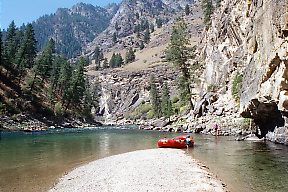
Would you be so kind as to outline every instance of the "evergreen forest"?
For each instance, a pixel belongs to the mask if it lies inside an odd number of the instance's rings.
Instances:
[[[55,14],[41,16],[37,21],[32,23],[33,27],[35,31],[35,37],[37,41],[37,49],[42,50],[48,43],[51,37],[55,40],[56,53],[58,54],[65,55],[68,59],[77,57],[77,56],[81,55],[82,47],[88,43],[94,40],[94,38],[108,27],[110,20],[112,16],[108,13],[106,9],[88,4],[80,3],[73,7],[71,11],[67,9],[63,8],[59,8]],[[26,29],[26,26],[21,27]]]
[[[88,58],[80,57],[73,66],[64,55],[57,54],[57,47],[55,42],[52,37],[44,48],[39,50],[33,25],[29,24],[21,29],[16,27],[13,20],[9,27],[1,39],[1,64],[0,68],[1,82],[0,97],[1,101],[0,110],[1,114],[13,115],[23,112],[29,112],[33,114],[40,114],[52,116],[63,116],[76,117],[91,118],[91,108],[97,108],[97,99],[99,91],[97,87],[97,81],[94,85],[90,85],[85,74],[87,65],[89,64]]]

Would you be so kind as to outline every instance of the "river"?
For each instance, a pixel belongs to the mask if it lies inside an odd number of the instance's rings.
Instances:
[[[139,130],[136,126],[124,126],[122,127],[104,127],[77,129],[59,129],[43,131],[38,133],[26,133],[21,131],[15,132],[2,132],[0,143],[0,191],[45,191],[54,185],[59,177],[74,168],[97,159],[121,153],[144,149],[157,148],[157,143],[158,139],[163,138],[163,132]],[[232,137],[217,137],[198,134],[193,134],[195,146],[186,152],[206,165],[226,183],[231,191],[288,191],[288,147],[267,142],[250,142],[246,141],[238,142]],[[179,135],[179,133],[165,133],[166,137],[172,138]]]

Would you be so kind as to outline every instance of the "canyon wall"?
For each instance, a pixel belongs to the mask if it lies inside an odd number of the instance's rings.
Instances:
[[[205,67],[202,88],[214,87],[232,89],[236,76],[240,79],[236,88],[237,96],[239,103],[241,116],[245,118],[252,118],[260,130],[259,134],[260,138],[266,136],[271,140],[281,143],[288,143],[288,132],[286,119],[288,110],[288,78],[287,29],[287,0],[223,0],[220,8],[216,9],[212,21],[212,25],[204,36],[199,44],[199,52],[200,56],[199,60]],[[232,95],[231,91],[224,93]],[[220,94],[220,98],[225,96]]]

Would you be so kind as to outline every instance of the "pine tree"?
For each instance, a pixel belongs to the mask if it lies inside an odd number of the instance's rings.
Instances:
[[[150,34],[149,29],[146,30],[143,40],[144,38],[144,43],[147,43],[145,44],[149,43],[150,39]]]
[[[2,58],[3,53],[3,49],[2,36],[2,32],[0,29],[0,79],[2,82],[2,69],[4,60],[2,59],[3,57]]]
[[[116,65],[116,56],[114,52],[109,62],[109,66],[110,68],[114,68]]]
[[[174,67],[181,72],[181,76],[178,80],[178,89],[180,93],[180,96],[183,102],[189,102],[191,109],[194,109],[194,106],[192,102],[192,89],[190,84],[191,78],[191,70],[190,72],[191,67],[190,63],[188,61],[189,59],[193,59],[195,57],[194,53],[195,49],[195,47],[191,48],[190,46],[189,48],[190,42],[190,31],[189,31],[186,23],[185,23],[183,18],[178,18],[177,17],[176,22],[172,28],[172,33],[170,43],[167,48],[168,48],[168,52],[167,59],[171,61],[172,62]]]
[[[104,69],[108,68],[108,60],[105,56],[103,63],[103,67],[102,65],[103,69]]]
[[[162,114],[167,117],[170,117],[172,113],[172,107],[168,105],[172,104],[171,103],[170,98],[170,92],[167,82],[165,82],[162,89],[161,106]]]
[[[99,46],[96,46],[94,54],[94,56],[96,67],[95,69],[98,70],[100,68],[100,64],[104,57],[103,55],[103,51],[101,50]]]
[[[157,28],[161,28],[163,23],[162,19],[160,18],[156,18],[156,22]]]
[[[115,65],[118,67],[120,67],[124,64],[123,59],[120,53],[117,53],[115,59]]]
[[[141,20],[140,27],[140,31],[144,31],[145,29],[145,27],[144,20]]]
[[[36,62],[33,66],[31,71],[34,73],[34,77],[31,82],[30,89],[33,90],[34,88],[35,83],[39,77],[38,76],[39,74],[42,78],[42,80],[41,84],[43,83],[45,79],[47,79],[50,75],[54,58],[55,48],[55,43],[53,39],[51,38],[47,45],[43,50],[41,54],[39,54],[39,55]]]
[[[150,26],[151,33],[153,33],[155,31],[154,24],[152,22]]]
[[[141,50],[145,47],[143,41],[141,41],[140,47],[140,51]]]
[[[83,99],[81,100],[83,100],[82,105],[83,115],[86,117],[91,118],[91,112],[93,105],[92,96],[90,90],[90,86],[88,78],[86,76],[85,81],[85,88],[84,92],[85,91],[83,95]]]
[[[132,62],[136,61],[135,60],[135,55],[133,50],[131,46],[128,51],[127,53],[126,51],[125,62],[126,64]]]
[[[92,88],[91,93],[92,106],[96,109],[99,107],[99,101],[101,94],[101,85],[99,81],[99,78],[97,77],[96,76],[94,84]]]
[[[159,118],[162,115],[161,110],[161,103],[158,88],[157,90],[156,81],[154,76],[153,73],[150,77],[150,96],[152,108],[153,112],[155,117]]]
[[[221,0],[216,0],[216,8],[217,8],[221,6]]]
[[[139,19],[139,13],[137,11],[135,15],[137,20]]]
[[[114,44],[115,42],[116,44],[117,39],[117,35],[115,31],[113,34],[112,40]]]
[[[144,30],[147,29],[145,30],[149,30],[149,24],[148,20],[146,20],[144,26]]]
[[[206,29],[208,29],[210,27],[211,23],[211,15],[213,14],[214,10],[214,8],[212,0],[202,0],[202,4],[201,5],[204,15],[204,24],[206,24]]]
[[[189,5],[187,3],[185,7],[185,13],[187,17],[190,13]]]
[[[26,28],[25,31],[24,36],[24,40],[21,47],[23,50],[23,58],[26,62],[26,67],[28,68],[32,68],[34,63],[34,59],[36,58],[37,50],[37,42],[35,38],[35,33],[33,27],[31,23],[29,23]]]
[[[62,55],[60,63],[61,62],[60,72],[58,80],[58,89],[60,93],[61,96],[62,94],[62,104],[66,101],[68,93],[68,88],[70,87],[72,76],[72,68],[69,61],[68,62],[64,56],[63,57]]]
[[[120,29],[117,22],[115,24],[115,30],[118,31]]]
[[[10,71],[13,73],[15,73],[14,69],[16,68],[17,71],[17,67],[14,66],[18,45],[17,46],[16,35],[17,30],[14,21],[12,21],[8,28],[3,41],[4,46],[3,53],[3,59],[4,63],[2,64],[7,70],[7,72]]]
[[[67,101],[66,104],[65,110],[67,110],[70,105],[71,104],[75,105],[79,105],[79,104],[83,98],[86,91],[86,78],[84,73],[86,72],[85,66],[87,66],[87,59],[83,58],[85,57],[80,57],[80,58],[77,64],[77,69],[73,72],[72,76],[72,80],[70,86],[67,91],[66,100]]]
[[[56,56],[56,57],[52,65],[50,75],[50,87],[51,87],[53,92],[54,92],[58,83],[59,78],[60,74],[61,64],[63,61],[61,56]]]
[[[42,81],[43,81],[49,77],[51,71],[54,58],[55,50],[55,43],[53,39],[51,38],[48,43],[48,45],[44,48],[42,52],[38,57],[36,64],[40,66],[37,66],[39,75],[42,77]]]

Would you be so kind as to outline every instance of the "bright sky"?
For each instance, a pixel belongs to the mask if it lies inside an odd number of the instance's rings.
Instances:
[[[111,3],[119,3],[123,0],[65,0],[0,0],[0,29],[7,29],[13,19],[17,27],[20,27],[23,23],[26,24],[36,20],[41,16],[48,14],[55,13],[58,8],[70,8],[78,3],[82,2],[87,4],[91,4],[95,6],[99,6],[103,7]]]

